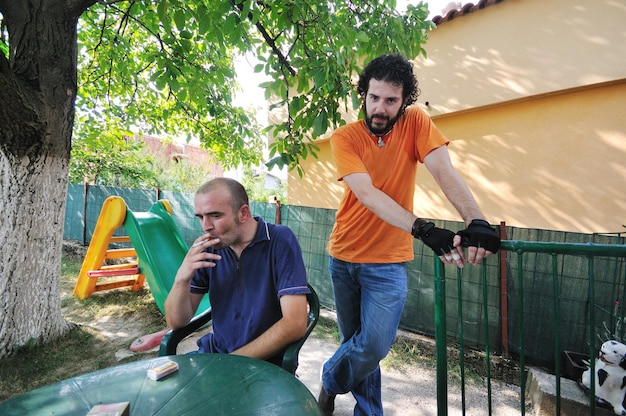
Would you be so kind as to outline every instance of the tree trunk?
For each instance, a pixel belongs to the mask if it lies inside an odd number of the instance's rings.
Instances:
[[[34,341],[47,342],[66,332],[68,325],[62,317],[60,305],[60,279],[61,255],[65,202],[67,190],[67,160],[43,155],[19,158],[5,158],[3,154],[1,159],[2,195],[0,209],[3,219],[0,228],[0,240],[3,248],[0,253],[0,357],[8,355],[15,347]]]
[[[69,325],[62,317],[60,305],[60,271],[70,149],[76,93],[77,45],[77,21],[80,14],[89,4],[90,0],[50,0],[28,1],[0,0],[0,8],[9,36],[10,55],[8,59],[0,52],[0,175],[0,273],[0,358],[10,354],[16,347],[31,342],[47,342],[67,332]]]

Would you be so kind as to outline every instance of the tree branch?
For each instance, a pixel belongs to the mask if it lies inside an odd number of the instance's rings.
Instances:
[[[91,6],[97,2],[97,0],[66,0],[65,6],[60,6],[65,8],[70,16],[74,16],[78,17],[84,12]],[[123,0],[123,1],[127,1],[128,0]],[[118,0],[118,1],[122,1],[122,0]]]
[[[247,18],[251,23],[253,23],[271,49],[278,58],[281,63],[289,72],[293,77],[296,73],[296,70],[293,68],[288,59],[277,46],[275,40],[269,33],[266,29],[259,21],[253,22],[253,17],[252,13],[248,13]],[[239,9],[240,12],[243,12],[243,4],[239,2],[237,3],[233,0],[231,0],[231,4]]]

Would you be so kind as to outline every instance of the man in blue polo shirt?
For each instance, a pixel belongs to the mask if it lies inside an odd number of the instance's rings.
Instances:
[[[252,217],[245,188],[237,181],[226,178],[216,178],[198,188],[194,201],[195,214],[200,221],[205,234],[195,241],[177,272],[172,288],[165,302],[166,322],[171,329],[185,326],[194,315],[202,297],[209,292],[212,310],[213,331],[198,340],[199,352],[214,353],[229,353],[262,359],[280,365],[285,347],[305,335],[307,322],[307,278],[299,243],[291,230],[284,226],[265,223],[261,217]]]

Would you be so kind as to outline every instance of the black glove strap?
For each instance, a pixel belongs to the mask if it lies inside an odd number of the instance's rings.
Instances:
[[[485,220],[479,219],[473,219],[470,224],[471,225],[481,226],[486,227],[490,229],[492,229],[490,223]]]
[[[428,237],[430,231],[435,227],[434,223],[425,221],[424,219],[417,218],[413,224],[411,232],[414,238],[422,240],[423,238]]]
[[[420,228],[427,222],[425,220],[418,218],[413,222],[411,233],[414,237],[419,239],[419,232]]]

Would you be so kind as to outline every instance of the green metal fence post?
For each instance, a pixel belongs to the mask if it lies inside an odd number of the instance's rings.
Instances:
[[[589,329],[590,339],[589,346],[590,368],[590,390],[589,395],[590,399],[590,416],[595,416],[595,403],[596,405],[595,396],[595,378],[596,376],[594,354],[595,356],[595,339],[593,335],[595,332],[595,310],[593,303],[595,299],[594,276],[593,272],[594,266],[594,257],[590,255],[588,258],[588,293],[590,305],[589,310]]]
[[[492,416],[492,403],[491,368],[491,361],[489,343],[489,325],[488,302],[487,303],[488,295],[488,287],[487,272],[486,261],[484,258],[481,263],[482,269],[483,302],[483,309],[485,329],[485,348],[486,370],[488,397],[488,414]]]
[[[560,301],[558,278],[558,261],[557,256],[554,252],[552,255],[552,271],[554,318],[554,334],[556,334],[554,344],[555,369],[556,379],[556,414],[561,415],[561,379],[560,356],[561,352],[560,333],[560,318],[559,309]]]
[[[519,304],[518,309],[519,335],[519,345],[518,349],[519,355],[520,377],[520,392],[521,416],[525,416],[525,386],[526,382],[525,369],[524,342],[524,327],[523,323],[524,319],[524,312],[523,303],[524,299],[523,292],[523,268],[522,253],[521,249],[518,253],[518,286],[519,284],[518,301]]]
[[[458,317],[457,321],[459,342],[459,363],[461,375],[461,388],[462,410],[462,414],[465,415],[466,404],[465,371],[465,362],[464,358],[465,354],[465,349],[463,327],[464,320],[463,316],[462,275],[463,269],[457,267],[457,313]]]
[[[446,332],[445,271],[443,264],[436,255],[434,257],[434,267],[435,311],[434,313],[435,323],[436,359],[437,377],[437,398],[438,416],[447,416],[447,361],[446,338]]]

